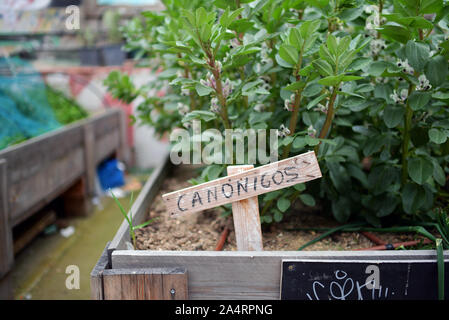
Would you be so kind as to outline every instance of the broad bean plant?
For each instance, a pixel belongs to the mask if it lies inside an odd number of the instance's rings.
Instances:
[[[162,70],[156,80],[137,88],[126,74],[113,71],[105,82],[114,96],[126,102],[139,101],[135,120],[155,128],[158,134],[163,135],[181,127],[192,130],[192,120],[201,120],[201,129],[276,129],[278,137],[277,151],[281,160],[310,150],[316,151],[323,175],[322,179],[260,196],[261,220],[265,223],[279,222],[297,199],[308,206],[320,205],[323,211],[332,212],[337,221],[345,222],[351,219],[362,219],[377,227],[389,219],[430,220],[435,218],[437,208],[448,208],[449,112],[449,92],[448,69],[449,48],[448,3],[442,0],[217,0],[164,0],[165,10],[161,12],[144,12],[122,28],[127,50],[133,51],[139,65]],[[216,164],[207,165],[194,183],[200,183],[226,175],[226,165]]]

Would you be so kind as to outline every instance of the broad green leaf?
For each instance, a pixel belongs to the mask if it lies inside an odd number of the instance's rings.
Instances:
[[[340,19],[341,19],[344,21],[352,21],[358,18],[363,12],[363,6],[358,6],[360,7],[353,8],[349,8],[342,11],[339,15]]]
[[[292,143],[295,137],[293,136],[287,136],[283,138],[279,144],[279,146],[284,146],[288,145]]]
[[[306,82],[304,81],[297,81],[285,87],[284,89],[290,91],[294,91],[298,90],[302,88],[306,85]]]
[[[337,76],[329,76],[321,79],[317,82],[320,84],[328,86],[335,86],[344,81],[352,81],[362,79],[364,78],[359,76],[343,75],[339,75]]]
[[[441,92],[439,91],[432,94],[432,98],[443,100],[445,100],[449,99],[449,92]]]
[[[218,165],[210,165],[208,168],[207,175],[208,181],[214,180],[218,178],[223,170],[224,169],[222,166]]]
[[[305,205],[310,206],[315,206],[315,199],[309,194],[300,194],[299,198]]]
[[[318,94],[322,91],[323,87],[323,86],[317,83],[309,83],[305,88],[302,93],[302,95],[306,97],[310,97],[314,96]]]
[[[236,10],[231,13],[229,12],[229,8],[227,8],[220,19],[220,23],[223,27],[227,28],[239,15],[243,12],[244,8],[240,8]]]
[[[304,39],[302,38],[300,33],[298,29],[294,28],[292,28],[291,30],[290,28],[289,39],[289,44],[295,47],[297,51],[300,51],[302,47],[304,44]]]
[[[426,196],[424,188],[420,186],[413,183],[407,183],[404,188],[402,192],[402,202],[403,208],[406,213],[411,214],[415,213],[424,205]]]
[[[354,51],[348,51],[350,50],[343,52],[339,59],[338,63],[338,67],[340,71],[344,71],[354,60],[356,57],[356,52]]]
[[[429,50],[428,45],[410,40],[407,43],[405,47],[405,55],[409,63],[415,70],[419,72],[423,71],[429,57]]]
[[[405,43],[410,39],[411,35],[408,29],[405,28],[400,26],[390,25],[383,25],[382,27],[378,29],[381,34],[393,40],[397,41],[401,43]]]
[[[394,210],[396,208],[400,201],[398,198],[390,194],[386,194],[388,195],[384,197],[383,196],[381,201],[380,202],[380,206],[376,213],[376,216],[380,218],[380,217],[384,217],[390,215]]]
[[[233,21],[229,26],[229,30],[230,29],[238,33],[244,33],[251,29],[253,27],[254,23],[254,22],[244,18]]]
[[[425,92],[415,91],[409,96],[408,101],[410,106],[414,111],[422,109],[424,109],[427,105],[431,97],[431,93]]]
[[[186,22],[188,22],[192,28],[193,27],[196,26],[196,20],[195,15],[191,12],[187,10],[183,9],[181,9],[182,16],[185,18]]]
[[[265,195],[264,197],[264,201],[269,201],[274,199],[279,198],[282,193],[282,190],[278,190],[276,191],[270,192]]]
[[[307,143],[304,137],[297,136],[293,142],[292,146],[296,149],[302,148],[307,145]]]
[[[283,217],[283,216],[282,212],[275,210],[274,214],[273,215],[274,220],[275,222],[279,222],[282,221]]]
[[[318,71],[322,76],[329,76],[333,74],[333,70],[332,67],[327,61],[323,60],[316,60],[312,62],[313,65]]]
[[[433,24],[429,21],[422,17],[416,16],[415,17],[411,16],[402,16],[401,14],[395,13],[393,14],[384,14],[383,16],[389,21],[395,22],[406,27],[416,28],[423,29],[428,29],[433,27]]]
[[[248,122],[252,125],[256,123],[263,122],[269,120],[272,114],[271,112],[253,112],[251,113],[250,113]]]
[[[446,142],[447,138],[447,134],[442,130],[434,128],[431,128],[428,133],[429,137],[431,141],[437,144],[442,144]]]
[[[383,119],[385,123],[388,128],[394,128],[400,124],[403,119],[405,111],[403,107],[397,106],[389,105],[384,109],[383,118]]]
[[[370,58],[366,58],[362,57],[356,59],[348,66],[348,70],[356,71],[359,70],[363,69],[368,66],[371,63],[372,59]]]
[[[278,54],[276,54],[275,58],[277,63],[281,66],[285,68],[293,68],[294,64],[289,63],[282,58],[281,57],[278,52]]]
[[[200,119],[205,121],[207,122],[216,119],[216,114],[210,111],[202,110],[195,110],[185,115],[182,121],[185,122],[189,122],[194,119]]]
[[[444,3],[443,0],[422,0],[421,4],[420,13],[423,14],[427,14],[436,13],[440,11],[443,7]]]
[[[338,54],[338,46],[336,37],[331,34],[330,34],[327,39],[326,43],[329,51],[333,56],[337,56]]]
[[[298,50],[293,46],[285,44],[283,44],[279,49],[279,54],[282,59],[289,63],[293,65],[295,65],[298,63],[299,55]]]
[[[195,87],[196,90],[199,96],[204,96],[208,95],[214,91],[211,87],[203,85],[199,83],[197,83]]]
[[[425,74],[427,78],[433,86],[438,86],[442,84],[447,79],[448,73],[448,63],[446,58],[442,56],[438,55],[438,56],[431,58],[428,62],[426,66]]]
[[[311,146],[315,146],[319,144],[320,143],[320,139],[318,139],[307,135],[304,137],[306,144],[307,142],[307,145]]]
[[[306,109],[308,110],[315,106],[321,101],[326,98],[328,94],[326,93],[324,94],[323,94],[317,97],[312,100],[307,104]]]
[[[298,184],[297,184],[293,186],[295,190],[302,192],[303,191],[307,188],[306,187],[304,183],[300,183]]]
[[[286,198],[279,198],[277,202],[277,208],[282,212],[283,212],[287,211],[291,204],[290,200]]]
[[[330,177],[333,184],[338,191],[343,194],[349,190],[351,186],[351,181],[350,177],[347,173],[346,169],[342,164],[332,161],[326,161],[326,165],[328,166],[329,172]]]
[[[446,175],[444,171],[437,161],[434,161],[433,164],[434,165],[433,176],[435,180],[439,185],[444,186],[445,186],[446,182]]]
[[[273,219],[271,215],[263,215],[265,216],[261,216],[261,220],[263,220],[263,222],[268,223],[272,223]]]
[[[421,157],[416,157],[418,158],[412,158],[408,160],[408,172],[411,179],[418,184],[421,185],[430,177],[432,176],[433,172],[433,166],[431,162],[426,159]]]
[[[337,52],[338,56],[340,56],[344,53],[347,52],[348,49],[351,41],[351,37],[350,36],[346,36],[342,38],[341,38],[338,44]]]
[[[374,61],[370,66],[368,70],[368,73],[373,76],[377,76],[375,77],[382,75],[385,70],[389,65],[387,62],[383,61]]]
[[[320,58],[323,59],[330,64],[330,65],[335,66],[336,61],[334,57],[332,55],[327,47],[323,43],[320,47],[319,52]]]
[[[334,216],[338,222],[342,223],[346,222],[349,218],[351,214],[351,201],[346,198],[347,197],[339,196],[336,201],[332,201],[332,211]]]
[[[299,28],[300,33],[302,38],[305,39],[306,39],[310,37],[319,29],[321,22],[319,19],[315,19],[317,20],[312,20],[303,22]]]

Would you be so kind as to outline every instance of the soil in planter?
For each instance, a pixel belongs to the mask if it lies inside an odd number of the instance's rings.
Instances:
[[[136,231],[138,250],[199,250],[210,251],[214,250],[222,232],[227,225],[230,231],[223,250],[236,250],[235,234],[231,215],[223,218],[223,212],[220,208],[216,208],[184,216],[176,219],[170,218],[162,199],[162,194],[191,186],[187,180],[198,175],[193,168],[185,166],[181,166],[174,169],[171,175],[165,179],[161,188],[150,207],[147,218],[157,218],[152,224]],[[322,232],[308,231],[288,231],[294,228],[329,228],[338,226],[337,222],[323,212],[318,207],[312,208],[303,206],[298,200],[294,205],[294,210],[289,214],[285,215],[282,222],[269,225],[262,225],[264,250],[273,250],[294,251],[309,241],[319,236]],[[376,245],[360,233],[337,233],[309,246],[303,250],[351,250],[371,247]],[[384,233],[375,235],[387,243],[394,243],[422,239],[415,234],[395,234]]]

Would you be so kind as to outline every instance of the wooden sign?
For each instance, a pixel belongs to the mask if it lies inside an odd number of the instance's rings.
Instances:
[[[438,299],[438,287],[437,264],[435,260],[411,260],[385,261],[379,262],[380,258],[372,261],[283,261],[282,265],[281,286],[281,299],[292,300],[405,300]],[[449,278],[445,276],[445,297],[449,297]],[[445,261],[445,273],[449,272],[449,261]]]
[[[226,177],[166,194],[162,196],[172,217],[204,210],[233,202],[255,197],[258,195],[284,188],[316,179],[322,177],[321,173],[314,151],[306,153],[283,160],[238,173],[229,175]]]

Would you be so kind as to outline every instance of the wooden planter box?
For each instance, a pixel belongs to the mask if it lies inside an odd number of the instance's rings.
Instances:
[[[114,154],[123,159],[126,150],[125,129],[125,115],[120,109],[112,109],[100,114],[31,139],[19,144],[0,151],[0,279],[11,269],[14,261],[12,229],[56,198],[62,195],[64,200],[64,205],[69,214],[87,214],[91,203],[90,198],[94,193],[96,168],[99,163]]]
[[[437,264],[435,250],[352,251],[226,251],[171,251],[127,250],[126,243],[129,239],[128,225],[124,220],[113,240],[109,243],[91,274],[91,285],[92,299],[108,300],[113,299],[267,299],[279,299],[281,295],[281,281],[284,277],[284,286],[290,286],[289,282],[292,278],[282,273],[296,272],[295,268],[301,268],[304,263],[323,263],[342,276],[340,267],[348,264],[347,274],[356,267],[364,267],[368,264],[380,265],[395,264],[401,270],[405,268],[407,279],[402,279],[397,275],[398,281],[405,281],[405,292],[394,292],[395,288],[384,288],[378,298],[414,299],[417,292],[412,290],[407,293],[407,288],[413,289],[408,281],[415,276],[422,280],[420,286],[437,288],[436,281]],[[167,155],[165,162],[157,168],[144,186],[131,210],[135,225],[143,222],[146,217],[147,210],[172,166]],[[293,297],[301,295],[298,299],[316,298],[308,288],[304,288],[293,293]],[[319,280],[325,278],[319,269],[313,270],[309,276]],[[444,253],[446,274],[449,270],[449,251]],[[284,298],[292,298],[291,288],[285,288]],[[449,276],[446,275],[446,298],[449,291]],[[432,294],[429,298],[436,298],[436,289]],[[396,277],[396,273],[392,273],[392,278]],[[353,277],[354,284],[358,278]],[[369,275],[363,272],[365,278]]]

